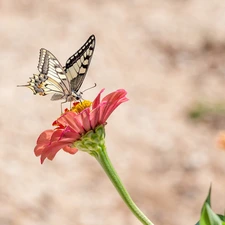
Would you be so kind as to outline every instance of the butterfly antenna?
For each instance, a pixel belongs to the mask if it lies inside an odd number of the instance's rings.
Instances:
[[[96,87],[97,85],[98,84],[94,83],[94,86],[88,88],[81,92],[80,93],[82,94],[88,90],[89,90]]]
[[[30,85],[28,84],[24,85],[17,85],[17,87],[28,87]]]

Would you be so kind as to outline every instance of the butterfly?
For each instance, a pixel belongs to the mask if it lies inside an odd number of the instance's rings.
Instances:
[[[62,103],[70,102],[82,99],[82,92],[78,92],[84,80],[90,64],[94,50],[95,46],[95,36],[91,35],[81,48],[67,60],[65,66],[63,67],[54,55],[49,51],[44,48],[40,49],[39,62],[37,67],[40,74],[35,74],[31,77],[27,84],[23,85],[17,85],[20,87],[27,87],[32,90],[34,95],[38,94],[44,96],[53,92],[53,96],[51,98],[52,101],[64,99],[66,100]]]

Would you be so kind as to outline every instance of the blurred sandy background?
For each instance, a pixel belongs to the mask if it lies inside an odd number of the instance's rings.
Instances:
[[[51,102],[49,97],[34,96],[29,89],[16,87],[17,84],[25,84],[33,73],[37,73],[39,49],[43,47],[50,50],[63,64],[86,40],[91,34],[95,34],[97,41],[94,55],[85,81],[81,89],[89,88],[96,82],[98,87],[85,93],[84,98],[92,100],[102,88],[106,88],[105,94],[120,88],[127,89],[130,101],[120,106],[109,119],[106,127],[108,152],[117,171],[132,197],[137,204],[155,224],[180,225],[195,224],[199,218],[201,208],[211,181],[213,185],[212,202],[214,211],[223,214],[225,206],[225,152],[216,149],[216,137],[220,130],[225,129],[224,114],[210,113],[206,116],[197,120],[191,119],[189,115],[198,102],[212,105],[225,102],[225,0],[167,0],[150,1],[146,0],[114,1],[88,0],[76,1],[14,1],[0,0],[0,7],[0,105],[1,109],[0,128],[0,225],[7,225],[102,225],[125,224],[136,225],[140,224],[129,211],[96,161],[87,154],[80,152],[72,156],[60,150],[53,162],[47,160],[42,166],[34,155],[33,150],[37,138],[42,131],[51,128],[51,123],[60,115],[60,102]]]

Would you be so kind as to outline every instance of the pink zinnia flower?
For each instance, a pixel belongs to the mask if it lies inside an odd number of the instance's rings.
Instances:
[[[55,157],[56,153],[61,149],[71,154],[74,154],[79,150],[73,147],[74,142],[78,141],[81,137],[89,131],[94,130],[97,126],[106,124],[106,121],[113,111],[122,103],[128,100],[126,97],[127,92],[123,89],[120,89],[107,95],[100,101],[101,94],[104,90],[103,88],[100,92],[95,99],[92,104],[87,101],[80,103],[76,103],[73,108],[69,111],[66,112],[52,124],[58,126],[53,130],[47,130],[41,133],[37,141],[37,144],[34,150],[36,156],[41,156],[41,162],[42,164],[47,157],[50,161]]]

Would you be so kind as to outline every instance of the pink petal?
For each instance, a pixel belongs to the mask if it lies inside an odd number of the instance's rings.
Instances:
[[[104,103],[100,103],[95,109],[91,111],[90,116],[91,125],[92,129],[93,129],[101,123],[99,123],[101,116],[101,112],[102,106],[103,108],[105,104],[106,106],[106,102],[102,102]]]
[[[46,146],[50,144],[50,139],[52,135],[54,132],[54,130],[47,130],[43,132],[42,132],[38,139],[37,140],[37,145],[35,147],[34,152],[36,156],[40,156],[43,150]]]
[[[83,133],[84,131],[83,126],[82,128],[81,123],[77,122],[77,120],[75,119],[77,116],[77,114],[73,112],[68,112],[66,113],[60,117],[57,121],[58,122],[64,126],[65,128],[65,126],[69,126],[75,131],[78,133]]]
[[[50,139],[50,143],[53,142],[59,141],[64,130],[65,129],[57,129],[56,131],[55,129]]]
[[[71,143],[67,141],[57,141],[59,142],[55,142],[43,149],[43,152],[41,154],[41,162],[42,164],[47,157],[50,160],[52,160],[55,156],[58,151],[62,148],[66,147],[66,146]]]
[[[84,129],[86,132],[90,130],[91,129],[90,118],[89,119],[90,112],[90,108],[87,108],[83,110],[80,114],[81,118],[80,117],[82,124],[82,125],[84,128]]]
[[[46,158],[52,160],[60,149],[65,147],[66,150],[68,152],[72,154],[76,153],[76,149],[70,148],[66,148],[66,146],[70,145],[71,144],[80,138],[80,134],[71,131],[69,127],[64,128],[66,129],[50,130],[48,130],[43,132],[38,139],[37,144],[34,150],[36,156],[40,156],[41,154],[41,163],[43,163]]]
[[[114,103],[114,104],[109,105],[108,108],[106,107],[104,112],[103,114],[102,121],[100,122],[105,123],[108,118],[117,107],[122,103],[129,100],[127,98],[126,99],[125,97],[124,99]]]
[[[37,140],[37,144],[41,144],[42,142],[42,144],[48,142],[49,142],[51,136],[54,131],[52,130],[47,130],[43,132],[42,132]]]
[[[120,99],[126,96],[127,93],[126,90],[122,89],[119,89],[105,96],[102,100],[103,101],[115,101],[115,99]]]
[[[105,123],[108,118],[115,109],[122,103],[128,100],[125,96],[126,96],[127,92],[123,89],[120,89],[114,92],[109,94],[103,98],[102,102],[106,101],[107,104],[106,105],[102,107],[101,112],[101,118],[99,122],[102,124]]]
[[[79,150],[75,148],[71,148],[70,146],[66,146],[62,148],[64,149],[63,150],[66,152],[71,153],[69,154],[74,154]]]
[[[85,128],[83,127],[83,123],[81,113],[80,114],[76,114],[76,115],[73,119],[73,125],[75,129],[75,131],[80,133],[81,134],[85,133]]]
[[[42,154],[43,150],[44,148],[45,150],[46,144],[39,144],[41,145],[36,145],[34,150],[35,156],[40,156]]]
[[[59,141],[60,140],[71,139],[71,142],[73,142],[80,138],[80,134],[73,130],[72,130],[69,126],[65,128],[61,134]]]
[[[101,93],[106,89],[102,89],[94,100],[92,104],[92,109],[95,109],[100,103],[100,99]]]

